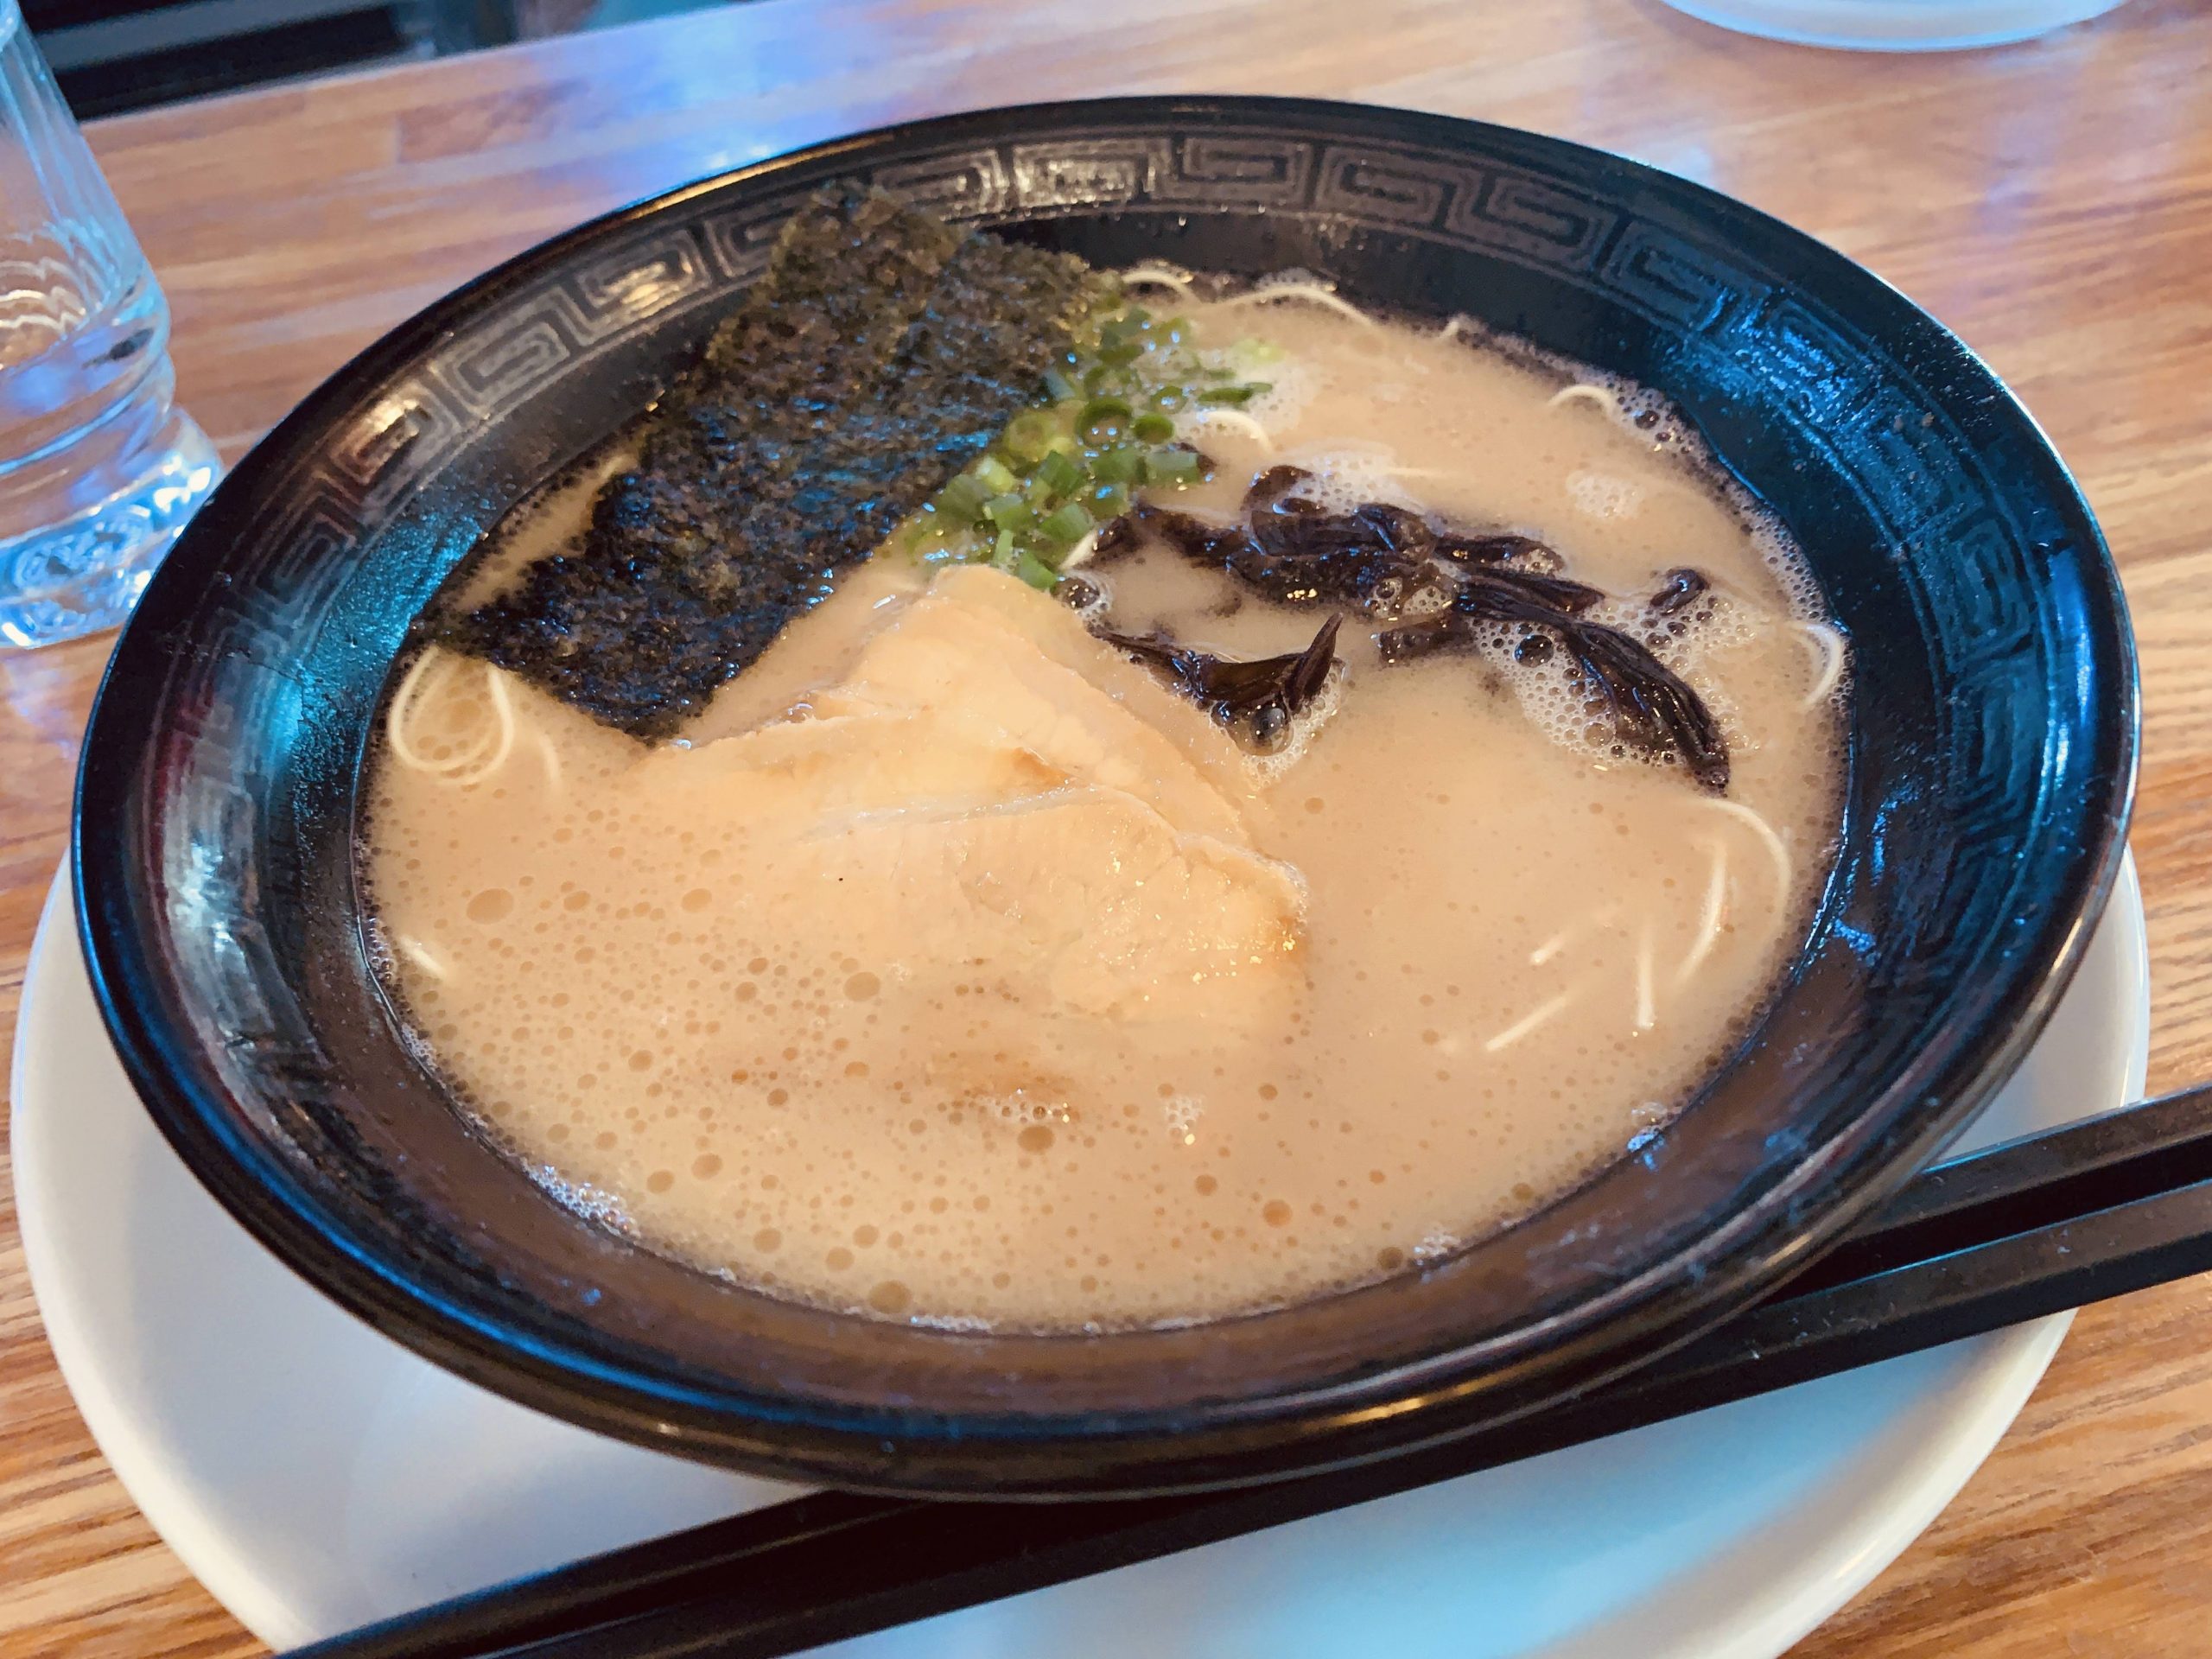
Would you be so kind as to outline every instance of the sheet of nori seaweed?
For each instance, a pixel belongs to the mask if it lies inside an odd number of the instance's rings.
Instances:
[[[1096,276],[1080,260],[957,229],[880,193],[849,188],[821,194],[785,226],[765,275],[713,336],[702,357],[646,417],[638,467],[602,486],[581,538],[530,565],[501,596],[435,627],[441,642],[499,664],[600,720],[644,739],[665,738],[772,642],[791,616],[827,595],[838,571],[861,559],[983,448],[1010,416],[1036,399],[1099,292]]]

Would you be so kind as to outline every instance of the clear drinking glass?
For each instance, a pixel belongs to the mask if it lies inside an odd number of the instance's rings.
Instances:
[[[161,557],[217,479],[219,463],[207,438],[175,404],[167,303],[22,20],[18,0],[0,0],[0,647],[42,645],[116,625],[127,614]]]

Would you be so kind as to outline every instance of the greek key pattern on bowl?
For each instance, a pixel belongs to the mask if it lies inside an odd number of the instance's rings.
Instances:
[[[741,273],[714,259],[693,226],[651,222],[621,228],[607,252],[548,282],[439,348],[425,368],[467,417],[487,422],[554,384],[595,351],[678,307],[752,277],[758,263]]]
[[[406,375],[342,426],[339,444],[314,464],[305,505],[245,567],[276,575],[292,611],[332,597],[291,588],[295,564],[350,545],[504,413],[550,391],[596,354],[677,309],[738,291],[755,279],[787,214],[827,178],[859,174],[958,219],[1006,222],[1113,208],[1179,213],[1267,211],[1305,215],[1452,246],[1550,273],[1661,325],[1700,361],[1728,365],[1745,391],[1800,428],[1855,484],[1897,547],[1944,544],[1954,556],[1987,561],[1993,588],[2002,589],[2028,552],[2003,503],[1946,459],[1962,448],[1947,417],[1901,369],[1871,396],[1863,357],[1815,303],[1714,242],[1476,151],[1336,140],[1195,122],[1191,128],[1109,129],[1046,143],[955,145],[870,170],[852,158],[828,160],[773,194],[732,208],[715,190],[668,212],[606,226],[591,254],[515,294],[483,321],[437,345]]]

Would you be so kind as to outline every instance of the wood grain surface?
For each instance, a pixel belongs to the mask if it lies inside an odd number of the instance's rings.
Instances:
[[[2134,842],[2148,898],[2154,980],[2153,1090],[2212,1076],[2212,11],[2186,0],[2133,0],[2101,21],[2014,48],[1915,58],[1841,54],[1740,39],[1636,0],[1533,5],[1468,0],[766,0],[628,29],[192,105],[98,124],[92,140],[173,302],[181,395],[231,459],[357,347],[467,276],[582,218],[682,181],[842,131],[961,108],[1089,94],[1209,90],[1339,96],[1478,117],[1603,145],[1714,186],[1793,222],[1870,265],[1964,335],[2019,392],[2076,471],[2120,558],[2144,652],[2145,762]],[[1907,1659],[2198,1659],[2212,1650],[2212,1284],[2198,1280],[2088,1311],[2016,1428],[1932,1531],[1798,1652]],[[40,1331],[4,1180],[0,1182],[0,1655],[242,1655],[258,1651],[148,1529],[79,1422]],[[0,659],[0,1029],[10,1029],[38,906],[63,846],[77,741],[106,645],[97,642]]]

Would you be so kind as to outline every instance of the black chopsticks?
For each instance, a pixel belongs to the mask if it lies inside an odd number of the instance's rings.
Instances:
[[[294,1659],[494,1659],[494,1656],[763,1659],[1216,1541],[2212,1269],[2212,1084],[1984,1151],[1929,1171],[1778,1293],[1690,1344],[1587,1397],[1507,1426],[1354,1469],[1221,1494],[1065,1504],[961,1503],[818,1493],[503,1585],[296,1650]]]

